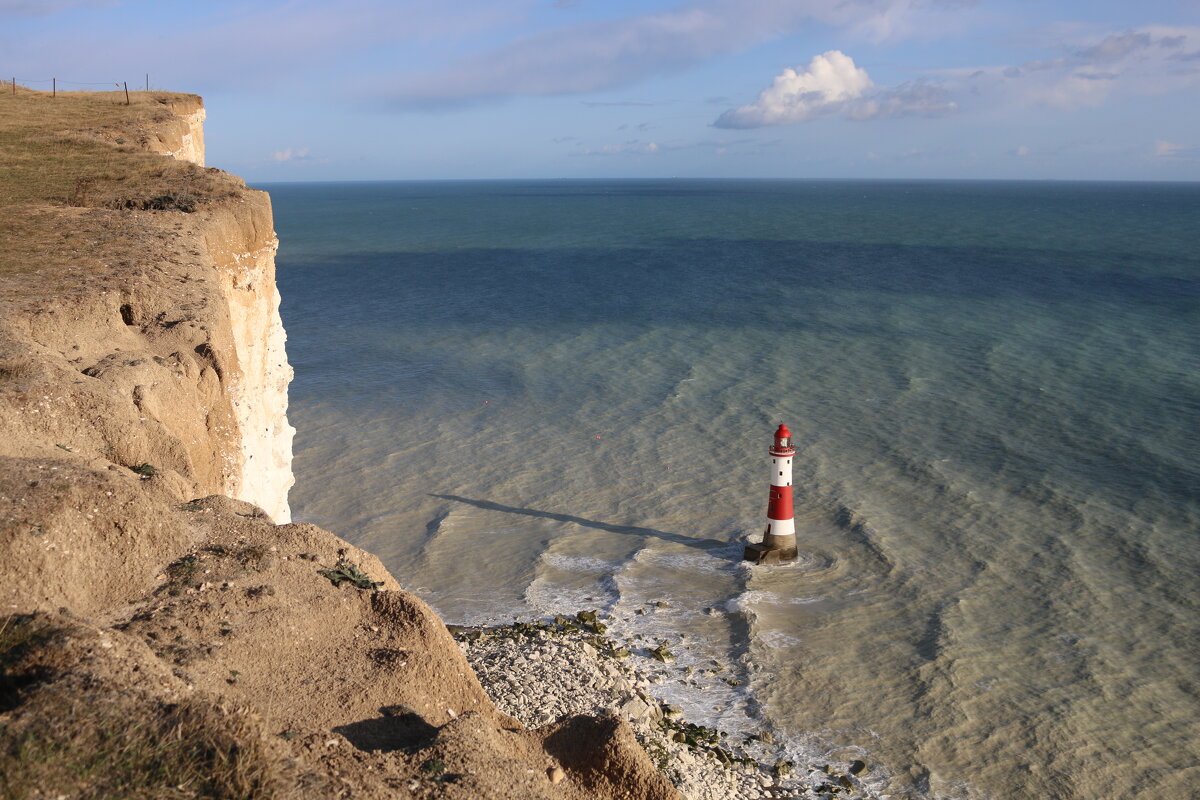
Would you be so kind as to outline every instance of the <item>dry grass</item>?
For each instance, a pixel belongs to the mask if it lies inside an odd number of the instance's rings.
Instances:
[[[288,793],[279,758],[268,752],[261,730],[251,718],[193,697],[171,705],[132,691],[93,689],[82,694],[79,687],[42,689],[10,720],[0,720],[0,797],[4,800],[66,796],[83,800],[220,798],[224,800],[270,799]]]
[[[156,92],[131,92],[131,104],[126,106],[124,93],[61,93],[56,97],[19,87],[16,94],[0,90],[0,210],[0,275],[50,269],[68,262],[80,267],[119,259],[132,242],[102,242],[98,250],[93,242],[75,238],[82,209],[107,212],[132,210],[194,211],[208,202],[232,196],[242,185],[235,177],[145,151],[144,146],[153,136],[155,127],[170,119],[169,104],[195,102],[191,96]]]
[[[70,797],[92,800],[124,798],[220,798],[227,800],[282,797],[292,792],[293,782],[285,762],[272,748],[256,720],[242,711],[229,711],[199,696],[171,704],[127,686],[96,682],[95,675],[73,673],[71,663],[60,658],[62,637],[87,636],[87,632],[40,613],[0,617],[0,800]]]

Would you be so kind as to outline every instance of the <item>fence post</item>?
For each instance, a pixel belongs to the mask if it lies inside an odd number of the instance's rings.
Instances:
[[[129,93],[128,88],[127,81],[123,82],[126,99],[126,105],[130,105]]]
[[[15,75],[12,79],[12,93],[14,97],[16,94],[16,82]]]
[[[149,92],[149,79],[148,72],[145,76],[145,91]]]
[[[52,78],[52,98],[56,98],[56,78]]]

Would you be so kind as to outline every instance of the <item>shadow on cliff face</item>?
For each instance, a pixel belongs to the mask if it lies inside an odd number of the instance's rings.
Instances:
[[[382,716],[332,728],[333,732],[341,734],[359,750],[384,752],[425,747],[432,742],[437,735],[438,729],[429,723],[417,712],[406,706],[386,706],[380,709]]]
[[[651,537],[678,544],[703,550],[709,550],[728,547],[728,542],[712,539],[698,539],[675,533],[637,526],[612,524],[571,515],[534,509],[509,506],[490,501],[472,499],[454,495],[445,495],[432,493],[428,496],[468,504],[483,509],[523,515],[570,523],[614,533]]]

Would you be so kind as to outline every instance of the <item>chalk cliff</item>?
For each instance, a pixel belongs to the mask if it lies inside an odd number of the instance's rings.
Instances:
[[[204,171],[215,199],[171,220],[100,208],[60,208],[56,226],[79,227],[82,248],[116,248],[98,263],[76,247],[65,249],[56,263],[9,286],[9,313],[0,319],[0,336],[12,341],[6,353],[11,380],[0,396],[0,455],[73,454],[128,467],[149,463],[181,500],[218,493],[259,505],[278,523],[290,522],[291,448],[294,431],[286,419],[287,385],[293,373],[286,359],[274,263],[277,246],[268,196],[225,174]],[[170,113],[142,124],[139,137],[151,152],[166,147],[178,158],[203,158],[202,109],[198,97],[172,102],[186,111],[182,118]],[[57,277],[53,291],[20,291]]]
[[[212,215],[203,233],[204,250],[217,273],[221,298],[226,306],[232,337],[234,370],[229,379],[228,393],[232,402],[237,429],[237,451],[232,454],[224,494],[261,506],[278,525],[291,521],[287,493],[295,481],[291,469],[294,430],[287,420],[287,388],[293,374],[284,350],[286,338],[279,312],[280,297],[275,280],[275,256],[279,244],[272,227],[269,202],[263,193],[255,193],[242,202]]]
[[[205,153],[203,124],[206,117],[206,110],[198,97],[186,96],[173,96],[166,105],[170,113],[169,118],[158,121],[148,133],[144,142],[145,147],[152,152],[164,154],[180,160],[191,162],[201,167],[205,166]]]

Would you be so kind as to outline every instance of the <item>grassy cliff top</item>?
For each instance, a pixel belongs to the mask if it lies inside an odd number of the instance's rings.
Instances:
[[[89,236],[89,223],[102,217],[142,210],[193,211],[207,202],[231,195],[244,184],[230,175],[147,151],[163,129],[179,123],[177,115],[202,108],[196,95],[156,92],[131,92],[128,106],[123,92],[75,92],[52,94],[9,86],[0,91],[0,221],[0,277],[54,269],[70,264],[78,269],[136,256],[136,237]]]

